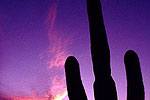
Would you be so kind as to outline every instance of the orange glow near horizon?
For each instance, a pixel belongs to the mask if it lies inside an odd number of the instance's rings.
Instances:
[[[21,97],[17,97],[10,100],[62,100],[67,94],[67,90],[65,91],[61,94],[59,94],[52,98],[44,97],[46,98],[33,98]]]
[[[67,91],[68,90],[64,91],[65,92],[59,95],[55,95],[57,96],[53,99],[51,100],[61,100],[67,95]]]
[[[41,99],[35,98],[15,98],[11,100],[51,100],[47,98],[42,99],[44,98]]]

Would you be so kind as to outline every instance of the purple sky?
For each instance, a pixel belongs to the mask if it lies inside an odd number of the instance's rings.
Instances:
[[[93,94],[93,90],[92,85],[94,80],[92,68],[92,64],[90,52],[89,30],[87,13],[86,6],[86,0],[0,0],[0,100],[5,100],[1,97],[10,98],[32,98],[32,100],[39,100],[34,98],[54,98],[53,100],[60,100],[56,98],[57,93],[60,95],[65,94],[66,90],[64,72],[64,62],[67,56],[71,55],[75,56],[78,60],[80,64],[81,74],[84,86],[89,99],[90,100],[94,100]],[[149,58],[150,60],[150,45],[149,47],[150,39],[150,12],[149,14],[150,6],[150,0],[101,0],[103,9],[104,20],[111,52],[111,64],[112,74],[116,83],[118,94],[119,100],[126,100],[126,77],[124,65],[123,61],[124,55],[127,50],[132,49],[136,51],[139,55],[145,88],[145,94],[146,100],[150,100],[150,66],[149,68],[150,63]],[[68,100],[67,96],[62,100]],[[14,100],[23,100],[21,99],[11,99]],[[48,100],[46,99],[39,99],[42,100]]]

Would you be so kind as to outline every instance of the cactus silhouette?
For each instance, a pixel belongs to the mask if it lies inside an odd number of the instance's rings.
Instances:
[[[138,56],[133,50],[128,50],[130,51],[127,51],[124,57],[125,66],[126,70],[127,80],[127,100],[144,100],[145,97],[143,96],[145,95],[144,91],[144,87],[143,83],[141,70],[140,68],[140,64]]]
[[[91,50],[92,59],[94,72],[95,77],[95,81],[93,86],[94,88],[94,92],[95,100],[117,100],[117,93],[115,83],[111,75],[110,60],[110,52],[105,28],[103,20],[102,10],[100,0],[87,0],[87,7],[89,22],[90,30]],[[127,79],[127,100],[144,100],[144,88],[140,66],[139,59],[137,55],[133,50],[130,50],[126,52],[124,59],[126,71]],[[72,56],[68,57],[65,63],[65,67],[66,79],[68,94],[70,100],[87,100],[87,98],[82,82],[80,75],[79,64],[76,58]]]

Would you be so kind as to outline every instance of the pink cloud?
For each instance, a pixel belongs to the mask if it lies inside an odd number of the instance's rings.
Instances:
[[[59,72],[60,71],[64,72],[64,64],[66,59],[70,54],[68,47],[71,43],[71,39],[70,37],[66,37],[60,36],[62,35],[58,33],[57,28],[55,22],[57,18],[56,13],[57,15],[57,10],[58,2],[56,2],[56,3],[52,5],[49,11],[48,17],[47,18],[45,22],[45,23],[47,27],[47,31],[49,42],[49,46],[47,50],[42,54],[40,56],[41,59],[44,58],[45,55],[47,58],[46,64],[48,64],[49,71],[53,70],[54,73],[56,73],[55,75],[50,77],[51,80],[50,81],[51,85],[49,91],[47,95],[52,98],[50,99],[53,100],[62,100],[67,94],[67,90],[65,82],[64,74],[60,74]],[[57,74],[58,72],[59,74]]]
[[[60,100],[64,98],[67,94],[67,89],[65,83],[65,79],[63,78],[58,77],[60,76],[57,76],[53,77],[52,83],[52,87],[51,87],[49,92],[52,94],[53,98],[52,100]]]

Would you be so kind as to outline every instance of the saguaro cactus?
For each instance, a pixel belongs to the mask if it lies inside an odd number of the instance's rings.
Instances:
[[[93,66],[95,78],[94,87],[94,92],[95,100],[117,100],[117,93],[115,83],[111,75],[110,60],[110,53],[109,46],[107,41],[107,37],[103,20],[102,10],[100,0],[87,0],[87,8],[89,21],[90,31],[91,47],[91,51]],[[144,100],[144,87],[142,79],[142,75],[141,73],[139,60],[137,55],[134,51],[130,50],[126,52],[125,57],[125,62],[127,77],[127,86],[128,84],[127,93],[127,100]],[[67,84],[68,94],[70,100],[87,100],[87,98],[81,79],[80,75],[79,64],[76,58],[72,56],[68,57],[65,64],[66,80]]]

